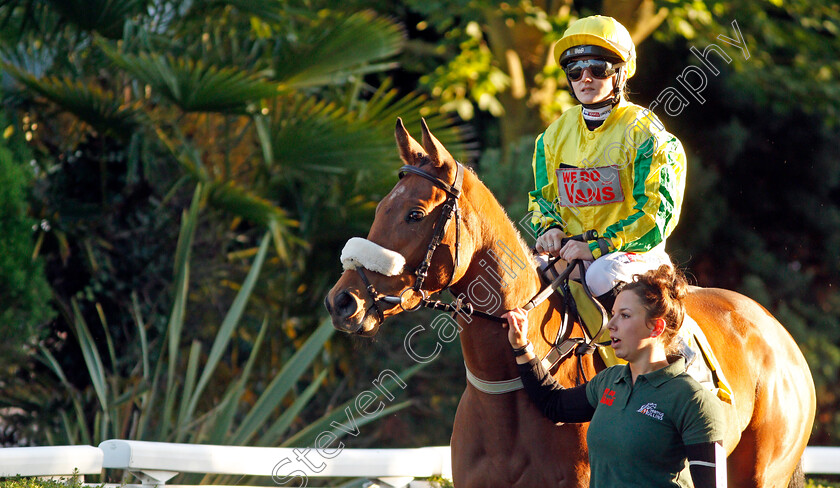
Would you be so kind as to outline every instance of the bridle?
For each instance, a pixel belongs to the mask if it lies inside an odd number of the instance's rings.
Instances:
[[[405,311],[414,311],[435,302],[429,300],[427,292],[422,287],[428,273],[434,253],[442,241],[450,221],[454,218],[456,227],[454,266],[447,283],[441,290],[445,290],[450,287],[459,266],[460,234],[460,211],[457,200],[461,197],[465,167],[456,161],[456,173],[454,182],[450,184],[435,176],[423,170],[411,165],[404,165],[398,172],[400,180],[408,174],[413,174],[424,178],[447,194],[438,219],[435,223],[434,229],[423,260],[414,270],[415,278],[414,285],[404,290],[398,295],[386,295],[378,292],[366,276],[362,267],[355,268],[365,286],[367,292],[372,301],[372,307],[377,314],[380,322],[384,321],[384,314],[379,304],[383,302],[393,305],[398,305]],[[420,295],[421,299],[415,307],[405,308],[403,296],[409,291],[413,291]]]

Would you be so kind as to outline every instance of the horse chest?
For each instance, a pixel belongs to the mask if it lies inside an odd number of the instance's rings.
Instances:
[[[463,396],[456,415],[452,438],[453,456],[453,471],[456,486],[460,488],[529,487],[541,486],[560,487],[584,487],[588,485],[588,464],[587,453],[584,448],[585,425],[573,424],[558,426],[552,423],[533,407],[523,392],[517,393],[506,399],[497,398],[493,399],[479,398],[481,394],[468,390]]]

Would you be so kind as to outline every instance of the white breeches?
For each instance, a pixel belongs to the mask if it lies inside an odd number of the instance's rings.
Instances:
[[[659,246],[650,251],[643,253],[614,252],[600,257],[594,261],[587,267],[586,276],[587,285],[594,296],[601,296],[614,288],[618,284],[631,282],[634,274],[641,274],[659,267],[664,264],[671,265],[671,261],[663,246]]]
[[[611,290],[620,283],[629,283],[635,274],[641,274],[657,268],[663,264],[672,265],[670,258],[664,250],[664,246],[660,245],[649,251],[644,253],[613,252],[598,258],[594,261],[585,261],[586,273],[586,283],[595,298]],[[544,268],[547,264],[547,258],[545,254],[537,257],[540,267]],[[571,275],[574,279],[577,275],[577,271]]]

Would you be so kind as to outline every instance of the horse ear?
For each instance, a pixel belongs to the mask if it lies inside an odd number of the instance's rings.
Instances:
[[[422,146],[414,139],[410,135],[404,126],[401,118],[397,118],[395,130],[395,135],[401,159],[408,165],[419,165],[421,160],[426,157],[426,153]]]
[[[451,155],[434,135],[430,131],[427,124],[424,119],[421,119],[422,133],[422,144],[432,163],[436,167],[443,166],[446,161],[454,161],[454,159]]]

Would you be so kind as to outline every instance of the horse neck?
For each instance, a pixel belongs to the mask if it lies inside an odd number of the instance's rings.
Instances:
[[[536,271],[536,265],[519,233],[491,192],[474,176],[474,175],[469,174],[464,183],[466,205],[462,204],[464,215],[464,223],[472,241],[473,252],[466,272],[451,288],[457,297],[464,297],[478,310],[498,316],[513,308],[523,306],[540,290],[540,280]],[[507,337],[507,329],[497,323],[473,317],[462,316],[458,318],[462,329],[460,336],[465,361],[470,370],[481,378],[488,380],[508,379],[517,373],[513,361],[502,360],[510,357],[510,347]],[[540,323],[533,310],[529,317],[532,323]]]

